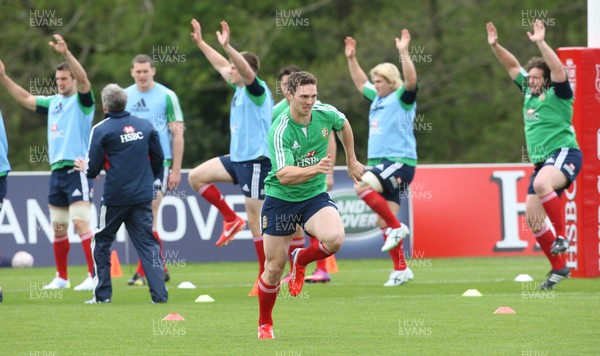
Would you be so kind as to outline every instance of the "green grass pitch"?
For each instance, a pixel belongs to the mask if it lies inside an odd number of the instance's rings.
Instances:
[[[147,287],[128,287],[125,282],[133,271],[134,266],[123,266],[124,277],[113,279],[113,303],[101,305],[84,305],[84,301],[91,297],[91,292],[59,291],[42,291],[41,287],[53,277],[53,268],[0,269],[0,279],[4,300],[0,305],[0,355],[146,355],[150,354],[183,355],[563,355],[600,355],[600,279],[567,279],[553,291],[538,291],[535,286],[544,279],[549,266],[543,257],[513,257],[509,258],[466,258],[409,260],[416,279],[407,285],[389,288],[383,287],[391,268],[390,260],[337,260],[340,272],[333,275],[330,284],[306,284],[300,296],[294,298],[282,287],[274,312],[274,340],[257,340],[258,303],[256,297],[247,297],[256,273],[256,263],[183,263],[171,269],[172,280],[168,284],[170,296],[168,305],[151,305]],[[84,266],[70,267],[71,283],[75,285],[83,280]],[[526,283],[513,282],[514,278],[523,273],[531,275],[536,282]],[[187,320],[164,322],[162,318],[174,311]],[[211,303],[195,303],[195,298],[206,293],[216,300]],[[483,297],[462,297],[466,289],[478,289]],[[517,314],[493,314],[501,306],[510,306]],[[198,289],[176,289],[182,280],[194,283]]]

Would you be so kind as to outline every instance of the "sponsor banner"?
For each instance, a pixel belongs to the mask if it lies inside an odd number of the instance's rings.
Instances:
[[[389,258],[387,253],[382,253],[381,248],[384,242],[381,230],[377,224],[377,215],[367,206],[365,202],[357,197],[354,188],[354,183],[348,176],[347,172],[344,168],[335,171],[334,180],[334,188],[330,193],[332,199],[336,202],[346,233],[344,244],[341,249],[335,256],[339,258]],[[413,225],[409,217],[409,202],[406,195],[401,200],[401,208],[398,218],[409,227]],[[412,232],[411,236],[406,238],[403,242],[405,256],[410,256],[412,241]]]
[[[252,234],[247,229],[239,233],[229,246],[218,248],[214,245],[221,233],[223,220],[217,209],[209,204],[187,184],[187,172],[183,172],[180,187],[174,191],[168,191],[162,202],[158,216],[157,229],[162,240],[167,265],[181,265],[187,262],[256,260]],[[34,257],[36,266],[54,266],[52,242],[53,235],[48,212],[47,195],[49,173],[22,173],[12,172],[8,177],[8,195],[0,215],[0,266],[7,266],[15,252],[22,250],[30,252]],[[339,258],[367,258],[388,257],[380,250],[383,243],[380,230],[376,225],[376,215],[354,194],[353,183],[344,169],[335,171],[335,190],[330,193],[338,203],[341,216],[347,231],[345,244],[338,254]],[[247,218],[244,207],[244,197],[239,186],[228,184],[217,184],[230,206],[243,218]],[[121,263],[136,263],[137,256],[122,226],[112,249],[117,250]],[[80,240],[71,223],[69,229],[69,241],[73,244],[69,257],[69,264],[86,264],[82,251],[79,247]],[[97,225],[104,180],[104,175],[94,182],[94,201],[90,224],[93,231]],[[404,203],[401,215],[402,221],[408,222],[408,203]],[[404,248],[411,247],[408,240]]]
[[[422,258],[443,257],[542,255],[532,234],[528,229],[524,218],[526,193],[532,168],[531,164],[491,164],[487,165],[422,165],[418,167],[410,190],[402,204],[400,219],[411,228],[411,235],[404,243],[405,255]],[[178,190],[167,192],[159,213],[158,230],[163,241],[167,265],[180,265],[189,262],[216,261],[254,261],[256,257],[250,231],[245,229],[226,247],[218,248],[214,246],[222,230],[222,219],[216,208],[212,207],[185,183]],[[16,251],[25,250],[33,254],[38,267],[54,265],[52,249],[52,230],[49,222],[46,196],[49,175],[10,173],[8,184],[8,198],[0,215],[0,263],[5,266]],[[346,240],[337,258],[389,258],[388,254],[380,251],[383,242],[376,215],[355,195],[352,182],[343,167],[335,170],[335,188],[330,193],[337,203],[346,231]],[[239,187],[231,184],[218,184],[226,200],[239,215],[245,218],[244,199]],[[122,227],[113,246],[118,252],[122,263],[134,263],[137,257]],[[95,227],[104,177],[94,182],[95,191],[91,225]],[[73,246],[69,258],[70,264],[85,264],[83,254],[77,246]],[[74,245],[80,244],[72,226],[68,229],[70,240]],[[578,181],[564,196],[571,195],[582,185]],[[576,231],[578,225],[571,228],[567,219],[567,231]],[[187,173],[183,172],[182,181],[187,183]],[[572,210],[566,210],[564,214],[573,214]],[[600,190],[600,179],[595,187]]]
[[[503,256],[526,255],[537,255],[541,253],[533,235],[528,229],[524,216],[526,194],[532,169],[532,164],[517,164],[511,165],[491,164],[489,165],[422,165],[418,167],[411,189],[413,216],[414,251],[425,257]]]
[[[568,190],[563,198],[565,205],[565,217],[567,237],[572,241],[567,256],[567,264],[572,270],[574,277],[594,277],[600,275],[600,119],[600,53],[600,49],[594,48],[559,48],[558,53],[560,58],[567,70],[569,80],[574,90],[575,97],[573,119],[573,125],[577,135],[578,143],[583,154],[583,164],[575,185]]]

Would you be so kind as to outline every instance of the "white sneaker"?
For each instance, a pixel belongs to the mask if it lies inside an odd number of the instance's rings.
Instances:
[[[392,271],[387,282],[383,285],[386,287],[397,286],[399,286],[410,281],[414,279],[414,274],[411,269],[407,267],[405,270],[396,270]]]
[[[73,288],[73,290],[78,291],[88,290],[92,290],[93,288],[93,279],[88,273],[88,277],[80,284]]]
[[[401,240],[407,237],[410,233],[410,232],[407,226],[403,224],[398,228],[388,228],[386,231],[387,238],[384,244],[381,249],[382,252],[387,252],[394,248],[399,244]]]
[[[59,277],[57,272],[56,277],[48,284],[41,289],[45,290],[66,289],[67,289],[71,287],[69,280],[66,280]]]
[[[91,299],[84,302],[84,304],[96,304],[111,303],[111,300],[109,299],[99,301],[95,299],[95,297]]]

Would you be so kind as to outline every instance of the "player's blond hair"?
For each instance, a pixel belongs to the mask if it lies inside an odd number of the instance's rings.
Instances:
[[[394,89],[398,89],[403,86],[403,82],[400,76],[399,70],[397,66],[391,63],[381,63],[370,70],[370,75],[372,79],[374,75],[378,75],[384,78],[387,82],[391,84]]]

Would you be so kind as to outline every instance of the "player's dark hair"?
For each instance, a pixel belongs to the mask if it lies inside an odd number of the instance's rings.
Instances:
[[[527,63],[524,67],[528,73],[532,68],[537,68],[543,71],[543,80],[544,78],[543,87],[546,89],[550,87],[551,83],[551,76],[550,78],[551,71],[549,67],[542,57],[532,57]]]
[[[277,78],[280,82],[282,78],[282,77],[286,75],[291,75],[289,74],[295,73],[300,71],[299,67],[298,67],[294,65],[289,65],[281,68],[278,74]]]
[[[317,78],[310,73],[303,71],[290,74],[287,84],[286,91],[292,94],[295,94],[299,86],[308,85],[317,85]]]
[[[133,59],[131,65],[132,63],[132,68],[135,64],[136,63],[150,63],[150,67],[154,67],[152,58],[149,56],[145,54],[137,54]]]
[[[59,63],[55,68],[56,71],[65,71],[65,70],[70,72],[72,77],[74,78],[69,65],[66,61]]]
[[[241,54],[253,70],[255,74],[259,72],[260,66],[260,62],[259,58],[256,54],[249,52],[243,51],[245,52],[241,52]]]

